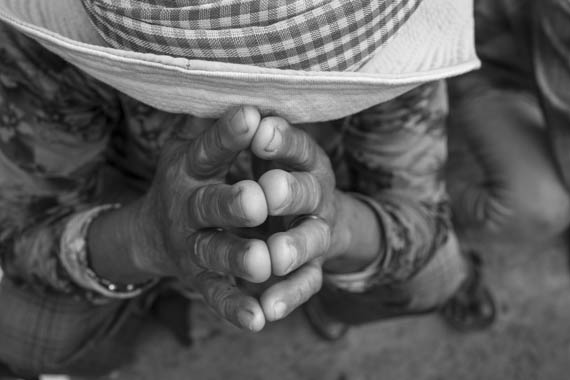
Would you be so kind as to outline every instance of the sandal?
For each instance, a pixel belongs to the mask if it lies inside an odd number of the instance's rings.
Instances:
[[[9,380],[37,380],[40,378],[36,377],[25,377],[19,376],[11,371],[9,367],[6,365],[0,362],[0,379]]]
[[[192,343],[190,335],[190,314],[191,300],[178,292],[171,289],[160,294],[152,305],[150,312],[151,316],[172,333],[175,339],[184,347],[190,347]]]
[[[323,307],[320,297],[317,295],[311,298],[308,302],[303,305],[302,309],[312,329],[318,336],[327,341],[331,342],[339,340],[346,335],[349,329],[349,325],[338,320],[328,314]]]
[[[478,331],[487,328],[493,324],[496,319],[496,307],[494,298],[492,294],[482,281],[482,258],[475,252],[469,252],[468,258],[471,263],[471,274],[455,295],[440,309],[440,314],[450,327],[458,331],[463,332]]]

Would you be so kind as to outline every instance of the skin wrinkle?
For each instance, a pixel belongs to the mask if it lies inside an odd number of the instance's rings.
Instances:
[[[188,150],[188,166],[192,169],[192,173],[198,178],[223,177],[227,171],[229,163],[234,160],[240,150],[246,147],[241,138],[248,134],[249,130],[245,113],[242,109],[238,109],[234,115],[229,119],[232,120],[237,117],[242,117],[243,128],[231,128],[232,122],[228,121],[228,117],[222,118],[214,128],[209,128],[199,139],[195,139]]]
[[[210,249],[210,245],[215,238],[215,233],[209,232],[202,232],[197,234],[195,245],[194,257],[197,259],[196,262],[197,265],[205,269],[212,268],[210,269],[217,270],[221,267],[228,267],[222,263],[217,263],[216,260],[213,260],[213,256],[209,254]],[[220,256],[224,256],[222,253]]]
[[[189,204],[194,211],[193,219],[195,220],[197,227],[212,227],[216,226],[225,227],[230,227],[236,225],[251,225],[251,222],[245,214],[242,199],[243,188],[224,184],[216,184],[212,185],[205,185],[197,189],[190,195]],[[209,206],[214,203],[216,207],[212,208]]]
[[[247,258],[248,254],[251,250],[251,242],[227,233],[215,231],[213,232],[203,232],[199,235],[205,236],[206,234],[207,238],[202,238],[201,247],[196,255],[198,260],[197,265],[207,269],[209,268],[213,270],[230,274],[232,273],[242,278],[247,279],[251,277],[247,269]]]
[[[289,304],[298,304],[302,303],[319,290],[322,284],[322,277],[321,270],[314,264],[309,264],[302,267],[295,273],[295,276],[290,280],[296,283],[296,285],[287,287],[294,290],[293,291],[295,302]]]
[[[236,309],[236,305],[231,301],[233,296],[235,292],[235,288],[228,285],[222,285],[218,282],[212,286],[212,289],[210,293],[210,301],[216,309],[219,315],[225,316],[231,318],[235,324],[236,319],[234,313]]]
[[[280,205],[276,207],[272,210],[274,215],[284,215],[300,213],[311,213],[315,211],[320,207],[322,198],[322,191],[319,181],[312,174],[304,172],[296,172],[290,173],[276,169],[286,180],[288,192],[285,198]]]
[[[295,169],[310,171],[316,169],[317,165],[320,160],[318,160],[318,148],[312,142],[301,135],[302,131],[290,126],[286,127],[291,130],[286,134],[286,138],[288,141],[289,146],[296,147],[284,155],[286,160],[295,163],[291,166]]]
[[[286,173],[286,176],[290,191],[290,195],[287,200],[289,204],[289,212],[304,213],[312,213],[320,208],[322,199],[323,198],[320,183],[311,173],[301,172],[296,172],[292,173]],[[284,210],[287,207],[283,207]]]
[[[229,309],[235,310],[236,308],[231,301],[233,301],[231,297],[236,293],[237,288],[221,281],[222,276],[208,271],[203,271],[197,277],[198,283],[202,293],[208,301],[208,304],[220,315],[231,318],[234,323],[237,321],[233,313],[228,313]]]
[[[289,273],[292,268],[297,268],[308,261],[314,259],[327,250],[330,245],[330,230],[327,224],[319,220],[312,220],[306,220],[306,221],[288,233],[291,235],[297,235],[298,238],[294,239],[290,237],[287,239],[288,245],[295,246],[298,256],[293,261],[291,266],[287,268],[285,274]],[[300,246],[295,244],[294,242],[301,242]],[[309,241],[313,241],[313,244],[309,245]],[[311,237],[311,239],[307,239],[307,235]]]
[[[207,140],[211,139],[211,134],[206,134],[207,138],[195,140],[189,150],[190,154],[188,156],[188,164],[192,175],[198,179],[221,178],[227,171],[227,167],[220,163],[220,157],[224,157],[224,161],[228,160],[225,157],[229,153],[221,151],[217,152],[216,149],[221,150],[214,144],[210,143],[208,144]],[[232,151],[231,157],[232,159],[236,156]]]

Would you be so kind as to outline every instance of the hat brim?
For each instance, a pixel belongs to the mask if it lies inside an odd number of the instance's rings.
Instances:
[[[479,64],[474,48],[472,0],[431,0],[423,2],[405,25],[357,72],[313,72],[275,69],[228,63],[194,60],[114,49],[106,46],[92,25],[79,0],[0,0],[0,19],[33,38],[53,52],[92,76],[145,103],[168,112],[187,113],[200,117],[217,117],[231,107],[247,104],[259,107],[264,114],[280,115],[295,123],[338,119],[391,99],[423,83],[458,75],[477,68]]]

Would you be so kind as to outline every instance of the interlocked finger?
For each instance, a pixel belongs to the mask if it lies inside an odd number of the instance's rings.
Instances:
[[[219,272],[236,276],[252,282],[258,283],[266,281],[271,276],[271,263],[267,245],[261,240],[239,238],[229,232],[211,229],[197,232],[192,235],[189,240],[189,246],[193,247],[191,254],[191,258],[194,263],[200,267],[212,271]]]
[[[187,207],[190,219],[194,228],[202,228],[219,227],[223,228],[242,227],[251,227],[258,226],[266,220],[267,216],[267,203],[262,189],[256,182],[247,180],[232,185],[222,184],[214,184],[202,186],[192,193],[188,200]]]
[[[247,329],[254,332],[259,331],[265,326],[265,318],[259,302],[254,298],[244,293],[231,282],[228,278],[212,272],[205,271],[200,273],[196,277],[196,285],[197,289],[203,296],[206,303],[217,313],[223,318],[229,321],[238,327]]]
[[[259,124],[260,118],[259,112],[254,107],[242,107],[227,114],[221,118],[212,126],[203,131],[189,146],[186,158],[186,166],[189,175],[195,178],[209,178],[222,176],[226,173],[231,162],[239,152],[249,147]]]
[[[270,117],[262,119],[252,143],[252,150],[259,158],[278,162],[289,169],[300,171],[310,171],[318,173],[325,173],[330,171],[330,163],[326,154],[311,136],[301,129],[290,126],[288,122],[281,118],[277,117]]]
[[[260,177],[258,182],[262,189],[266,199],[268,208],[269,215],[291,215],[310,214],[315,212],[320,206],[323,200],[323,193],[321,185],[319,181],[313,174],[306,172],[289,172],[279,169],[275,169],[267,172]]]
[[[307,218],[296,226],[284,232],[280,232],[273,235],[268,239],[268,244],[271,260],[271,264],[273,273],[278,276],[287,275],[308,262],[325,255],[330,248],[331,240],[331,233],[329,225],[323,220],[319,218]]]
[[[261,297],[261,303],[265,316],[266,320],[273,321],[281,319],[300,306],[320,290],[322,283],[322,270],[319,261],[313,261],[300,268],[285,279],[272,286],[263,293]]]

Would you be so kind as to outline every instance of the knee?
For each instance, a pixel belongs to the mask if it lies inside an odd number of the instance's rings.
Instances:
[[[512,211],[505,220],[503,228],[511,234],[518,237],[536,241],[548,239],[556,236],[565,230],[570,222],[570,199],[566,190],[561,184],[544,181],[539,181],[529,189],[513,200]]]
[[[538,241],[554,237],[566,229],[570,223],[570,198],[561,181],[550,176],[536,176],[533,181],[526,181],[503,188],[492,185],[483,185],[469,186],[458,194],[451,194],[454,221],[461,234],[468,238],[479,238],[483,236],[496,239],[511,238]]]
[[[28,289],[23,289],[4,279],[0,284],[0,303],[2,307],[0,314],[0,361],[6,364],[16,372],[25,375],[36,375],[42,373],[66,373],[73,372],[78,359],[82,356],[100,333],[99,327],[105,326],[98,322],[94,324],[91,313],[93,306],[85,302],[72,300],[66,297],[48,294],[39,295]]]

